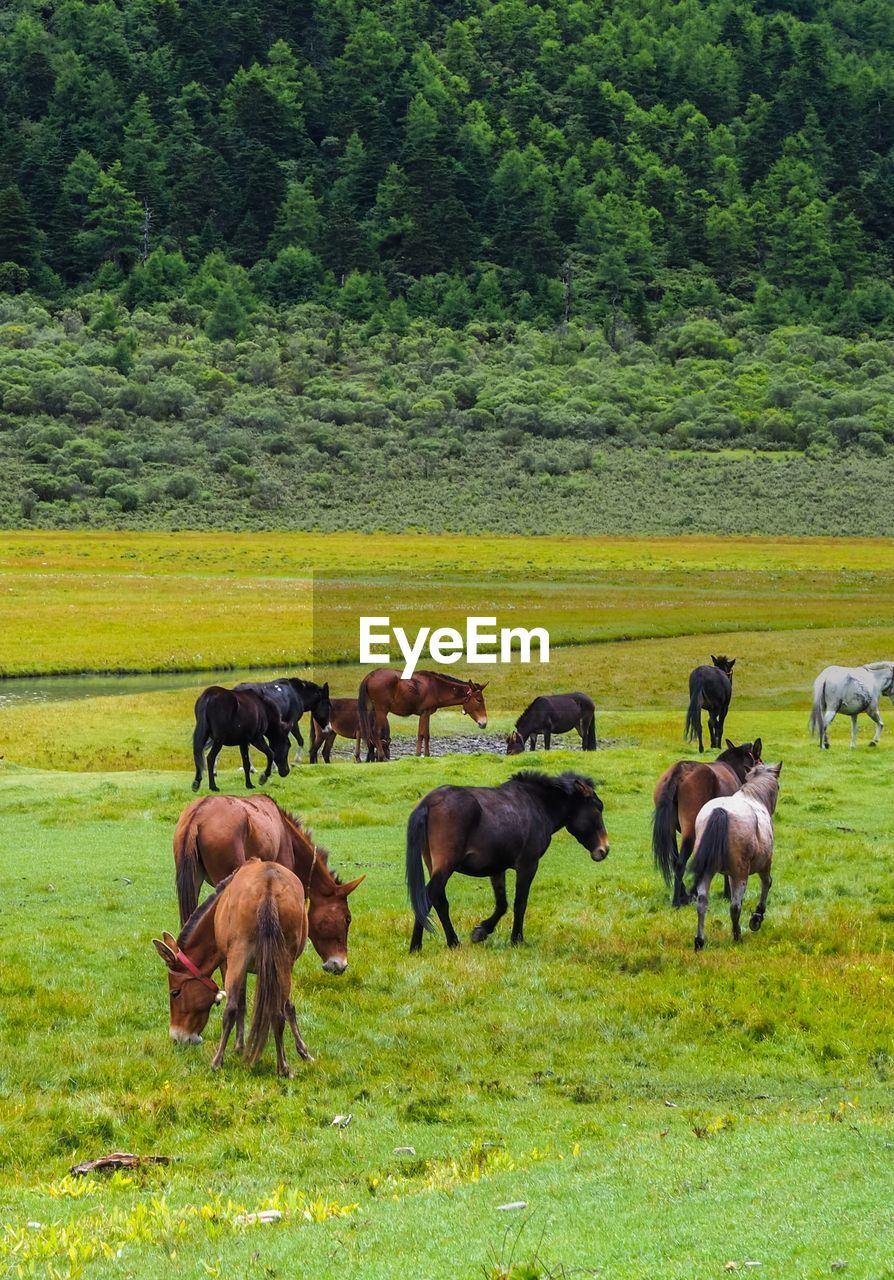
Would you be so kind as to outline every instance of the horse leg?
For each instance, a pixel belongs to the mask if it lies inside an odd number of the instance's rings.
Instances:
[[[506,912],[508,907],[505,882],[505,870],[490,877],[495,899],[495,909],[491,916],[480,922],[474,929],[472,933],[472,941],[476,943],[482,942],[492,934],[497,924]]]
[[[850,748],[855,749],[857,745],[857,736],[858,730],[857,715],[853,713],[850,717],[851,723],[851,727]]]
[[[690,831],[682,837],[680,850],[674,865],[674,889],[672,903],[673,908],[679,908],[687,904],[692,900],[684,884],[684,875],[686,866],[694,846],[694,831]]]
[[[237,1021],[240,1003],[244,1008],[246,977],[244,970],[241,975],[229,988],[222,1019],[222,1028],[221,1037],[218,1049],[211,1063],[211,1070],[218,1070],[223,1063],[226,1046],[232,1030]]]
[[[325,736],[325,740],[323,748],[323,759],[326,764],[331,763],[331,751],[336,735],[334,731],[330,731]],[[355,758],[359,762],[359,734],[358,736],[358,746]]]
[[[531,752],[536,751],[537,747],[537,739],[538,735],[535,733],[530,735],[528,740],[529,744],[529,748]]]
[[[512,946],[524,944],[524,920],[531,883],[536,873],[537,862],[532,865],[524,864],[516,868],[516,888],[513,907],[513,925],[511,937]]]
[[[240,746],[240,751],[247,789],[254,789],[254,785],[251,781],[250,775],[251,771],[251,763],[249,757],[247,744],[243,743]]]
[[[415,754],[418,757],[423,754],[422,748],[423,742],[423,717],[420,713],[417,726],[417,738]]]
[[[743,879],[735,879],[731,881],[730,914],[734,942],[741,942],[742,937],[740,924],[741,908],[747,884],[747,878]]]
[[[699,706],[697,718],[697,733],[699,752],[701,755],[704,751],[702,721],[702,711],[701,706]]]
[[[297,1021],[296,1012],[293,1002],[289,999],[285,1005],[285,1015],[294,1038],[297,1051],[303,1060],[310,1062],[314,1061],[300,1033]]]
[[[881,737],[884,726],[881,716],[877,708],[876,709],[868,708],[867,713],[877,726],[874,736],[870,742],[869,746],[877,746]]]
[[[828,749],[829,745],[828,730],[838,711],[832,711],[830,712],[824,712],[822,721],[821,734],[821,744],[824,749]]]
[[[427,714],[419,719],[421,727],[424,719],[423,737],[424,735],[424,755],[430,758],[430,715]]]
[[[749,926],[752,931],[758,931],[763,923],[769,890],[772,884],[772,879],[769,866],[759,873],[762,887],[761,896],[758,905],[750,919]]]
[[[431,877],[427,886],[429,899],[437,914],[444,930],[448,947],[453,948],[460,946],[460,941],[453,926],[449,913],[449,905],[445,891],[446,876],[440,871],[436,871]]]
[[[243,984],[238,1007],[236,1025],[236,1040],[234,1046],[234,1051],[240,1054],[244,1052],[244,1040],[246,1005],[246,988]]]
[[[704,878],[697,887],[697,900],[698,922],[694,946],[696,952],[700,951],[705,947],[704,927],[707,910],[710,878]]]
[[[544,749],[548,751],[551,749],[551,731],[547,730],[544,733]]]
[[[215,772],[216,762],[222,748],[222,743],[214,741],[208,756],[207,763],[209,782],[209,789],[214,792],[219,791],[216,781]]]
[[[292,729],[291,733],[296,742],[296,750],[293,763],[300,764],[301,760],[301,752],[304,745],[304,741],[297,720]]]
[[[266,784],[270,776],[275,763],[273,754],[264,739],[260,733],[257,737],[251,740],[251,745],[263,753],[266,759],[266,767],[259,780],[262,785]]]

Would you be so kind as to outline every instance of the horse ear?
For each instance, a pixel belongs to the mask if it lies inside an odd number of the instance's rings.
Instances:
[[[734,743],[728,738],[725,739],[725,744],[728,749],[732,750],[736,749]]]
[[[358,878],[339,887],[339,891],[342,896],[346,897],[358,887],[366,877],[365,873]]]
[[[717,665],[717,660],[716,656],[712,654],[711,656],[711,660],[714,665]]]
[[[153,945],[160,956],[168,968],[172,969],[176,967],[176,955],[166,943],[158,939],[152,939]]]
[[[488,687],[489,682],[485,682],[477,686],[479,691],[482,692]]]
[[[595,791],[594,787],[583,779],[577,778],[573,784],[574,789],[589,798],[595,796]]]
[[[781,760],[777,763],[766,767],[778,780],[782,770],[783,763]]]
[[[179,948],[175,937],[167,931],[163,931],[162,937],[166,945],[176,954],[176,953]]]
[[[731,669],[736,663],[737,659],[734,658],[727,661],[730,668]]]
[[[328,681],[323,684],[323,692],[328,699],[329,695],[329,686]]]
[[[757,738],[752,745],[752,754],[756,760],[760,758],[762,751],[762,742],[761,738]]]

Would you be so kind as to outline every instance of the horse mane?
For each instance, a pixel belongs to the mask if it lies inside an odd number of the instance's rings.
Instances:
[[[566,771],[561,774],[554,776],[533,770],[524,770],[512,775],[509,780],[538,790],[559,790],[567,794],[571,792],[577,782],[583,782],[592,788],[595,794],[595,782],[590,778],[572,771]]]
[[[275,800],[277,809],[291,831],[299,836],[303,842],[311,846],[311,849],[316,848],[317,863],[323,865],[337,886],[343,883],[340,877],[331,867],[329,863],[329,851],[321,846],[314,846],[311,831],[303,828],[298,818],[281,807]]]
[[[213,894],[209,895],[194,911],[182,928],[177,940],[178,946],[181,950],[185,947],[195,932],[199,924],[205,916],[217,903],[219,895],[230,883],[236,873],[236,870],[218,883]]]
[[[475,683],[468,679],[461,679],[441,672],[428,670],[420,670],[413,673],[416,675],[422,675],[434,678],[457,688],[467,689],[469,685]]]
[[[875,671],[882,670],[886,670],[894,668],[894,662],[890,661],[877,661],[864,664],[866,669]]]
[[[752,795],[768,808],[772,813],[771,802],[779,791],[779,779],[764,763],[754,766],[746,776],[741,791]]]

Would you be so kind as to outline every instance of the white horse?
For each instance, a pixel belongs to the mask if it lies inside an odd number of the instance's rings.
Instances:
[[[828,728],[838,712],[843,712],[851,717],[851,748],[856,747],[858,714],[866,712],[876,725],[876,732],[869,745],[876,746],[880,740],[884,725],[878,708],[881,695],[887,695],[894,705],[894,662],[881,661],[867,664],[861,667],[849,668],[833,665],[823,670],[814,682],[814,697],[809,723],[810,733],[819,733],[820,747],[829,748]]]

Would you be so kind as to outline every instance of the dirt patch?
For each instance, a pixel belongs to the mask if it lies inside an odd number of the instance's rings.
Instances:
[[[432,757],[460,754],[467,755],[485,754],[505,756],[506,743],[504,735],[481,733],[432,736],[430,747]],[[415,756],[415,737],[395,734],[391,744],[391,760]],[[580,740],[577,734],[553,735],[552,750],[580,751]],[[342,739],[336,739],[331,756],[333,761],[353,760],[353,745]],[[597,749],[607,749],[615,745],[618,740],[598,740]],[[528,753],[512,757],[519,767],[524,767]]]

